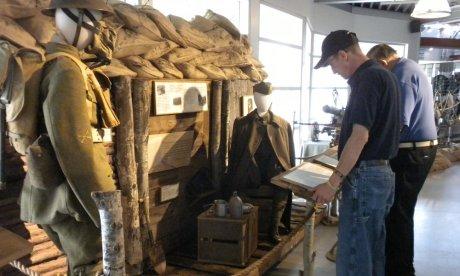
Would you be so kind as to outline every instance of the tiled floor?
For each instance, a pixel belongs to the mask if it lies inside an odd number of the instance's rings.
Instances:
[[[460,163],[442,172],[431,175],[420,193],[415,215],[415,266],[417,276],[444,275],[442,276],[460,275]],[[337,228],[320,225],[316,230],[316,249],[315,276],[324,276],[335,275],[335,264],[329,261],[325,257],[326,252],[330,249],[336,240]],[[299,275],[303,268],[302,244],[289,254],[287,258],[274,269],[266,275],[275,276]]]

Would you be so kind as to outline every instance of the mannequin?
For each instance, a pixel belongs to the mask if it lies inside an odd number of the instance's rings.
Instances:
[[[104,79],[103,74],[96,79],[94,74],[81,60],[79,52],[94,44],[96,34],[101,34],[99,21],[104,16],[113,12],[111,7],[107,5],[105,0],[52,0],[48,9],[42,11],[45,15],[56,16],[56,24],[59,35],[51,42],[46,45],[46,62],[42,71],[40,85],[40,108],[38,116],[38,138],[26,151],[28,170],[21,193],[21,219],[40,225],[50,238],[67,256],[70,275],[97,275],[102,271],[100,221],[98,210],[90,195],[92,191],[112,191],[116,189],[111,168],[105,154],[105,148],[98,136],[102,127],[113,128],[119,123],[109,101],[105,98],[98,79]]]
[[[229,187],[233,190],[237,190],[244,200],[250,202],[255,198],[264,198],[272,200],[272,209],[269,228],[269,241],[276,243],[280,241],[278,229],[282,220],[286,230],[290,230],[290,207],[293,194],[288,190],[280,188],[270,183],[271,178],[291,168],[294,164],[294,150],[291,127],[285,120],[270,111],[272,100],[271,92],[272,92],[271,84],[262,82],[254,86],[254,99],[257,109],[245,116],[237,119],[234,123],[228,173],[229,181]]]
[[[254,92],[254,100],[257,108],[257,112],[260,117],[262,117],[267,114],[267,113],[271,107],[272,103],[272,99],[271,94],[266,95],[258,92]]]
[[[60,7],[56,11],[55,18],[56,26],[59,31],[63,36],[67,44],[73,44],[76,34],[77,27],[77,23],[72,20]],[[85,28],[81,28],[79,38],[76,47],[80,50],[84,49],[91,44],[94,38],[94,32],[90,30]],[[101,20],[102,16],[101,12],[94,10],[89,11],[97,21]],[[83,21],[92,26],[95,25],[87,15],[83,15]],[[73,15],[78,15],[78,10],[74,8],[69,10]]]

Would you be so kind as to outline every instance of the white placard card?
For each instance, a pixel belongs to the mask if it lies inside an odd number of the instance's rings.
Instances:
[[[208,86],[207,82],[165,82],[157,81],[154,86],[155,114],[158,115],[175,114],[208,111]]]

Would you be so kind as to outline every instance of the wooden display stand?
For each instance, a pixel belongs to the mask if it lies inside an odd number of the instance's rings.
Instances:
[[[209,209],[198,216],[198,261],[203,262],[229,265],[242,267],[246,266],[251,256],[257,248],[258,240],[258,207],[254,206],[248,214],[244,214],[241,219],[235,219],[228,217],[216,217]]]

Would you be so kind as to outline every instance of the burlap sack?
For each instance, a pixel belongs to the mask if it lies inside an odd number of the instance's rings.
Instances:
[[[183,62],[185,63],[181,63],[175,64],[178,69],[182,72],[185,78],[190,79],[207,79],[208,76],[193,65],[189,64],[191,63]]]
[[[246,80],[250,78],[239,68],[237,67],[223,67],[225,68],[221,68],[225,74],[227,79],[232,80],[238,79],[241,80]]]
[[[4,39],[17,46],[21,48],[25,48],[32,49],[38,51],[41,53],[45,52],[41,48],[37,46],[35,38],[31,35],[19,25],[11,19],[7,17],[0,16],[0,39]]]
[[[106,76],[111,77],[127,76],[133,78],[137,77],[137,73],[131,70],[123,64],[120,60],[112,58],[111,61],[110,65],[100,67],[95,70],[99,70],[105,74]]]
[[[20,25],[30,34],[34,37],[39,44],[44,45],[51,41],[52,37],[56,34],[56,30],[54,18],[44,15],[40,12],[39,12],[33,16],[16,20],[16,22]]]
[[[32,16],[38,12],[45,7],[49,6],[50,0],[0,0],[0,16],[6,16],[13,19],[17,19],[24,18]]]
[[[118,30],[124,26],[125,26],[125,23],[115,14],[112,15],[104,18],[101,20],[103,21],[109,26],[113,29],[118,31]]]
[[[260,61],[251,55],[251,56],[248,57],[248,58],[252,65],[258,68],[263,68],[264,66]]]
[[[257,70],[259,73],[262,79],[262,80],[266,80],[268,77],[268,73],[264,70],[261,68],[257,68]]]
[[[252,53],[252,47],[246,47],[243,43],[236,41],[232,41],[230,46],[220,46],[207,49],[206,50],[206,51],[217,52],[224,52],[233,51],[238,53],[242,55],[245,55],[250,56]]]
[[[164,74],[160,71],[147,60],[142,58],[138,56],[130,56],[132,57],[127,57],[122,59],[122,62],[130,69],[137,73],[137,78],[142,79],[156,79],[163,78]]]
[[[219,58],[211,63],[219,67],[237,67],[248,66],[251,64],[249,60],[245,56],[238,53],[234,51],[229,51],[225,52],[219,53]]]
[[[122,3],[117,3],[113,5],[113,6],[116,13],[123,22],[125,23],[126,27],[134,31],[147,37],[152,40],[158,41],[162,41],[161,33],[156,24],[144,13],[140,11],[134,7],[128,4]]]
[[[223,28],[233,36],[234,38],[239,39],[241,35],[238,29],[230,20],[223,16],[214,12],[211,10],[207,10],[207,11],[204,17],[212,21],[218,25]]]
[[[195,59],[190,60],[190,64],[197,66],[198,65],[211,64],[216,61],[221,57],[221,53],[215,52],[211,52],[205,51],[207,52],[202,52],[201,54],[194,58]]]
[[[123,28],[119,30],[115,47],[113,57],[117,58],[121,58],[134,55],[142,55],[148,53],[151,49],[159,46],[161,42],[153,41],[142,35]]]
[[[212,39],[210,40],[214,41],[215,47],[227,47],[236,44],[236,43],[231,34],[224,29],[220,27],[217,27],[205,33]]]
[[[206,32],[210,31],[218,26],[216,23],[204,17],[198,15],[194,17],[191,22],[192,27],[202,32]]]
[[[169,61],[173,63],[181,63],[189,61],[198,56],[202,53],[200,50],[190,47],[186,47],[188,48],[177,48],[172,50],[172,51],[165,55],[165,58]]]
[[[149,18],[155,22],[161,33],[164,37],[174,42],[183,47],[186,47],[187,45],[181,35],[177,32],[175,27],[172,23],[167,17],[157,10],[150,6],[144,5],[139,8],[142,12],[146,14]]]
[[[212,64],[206,64],[204,65],[199,65],[197,66],[199,70],[203,71],[208,77],[209,79],[216,80],[226,80],[227,78],[224,72],[218,67]]]
[[[172,75],[174,78],[183,79],[183,75],[181,71],[180,71],[175,67],[173,63],[169,62],[169,61],[162,58],[159,58],[152,61],[152,62],[161,72],[165,74],[165,78],[170,78]]]
[[[434,164],[433,164],[431,169],[430,172],[441,171],[446,169],[452,166],[451,160],[450,162],[442,153],[438,151],[435,158]]]
[[[181,35],[187,46],[192,47],[203,50],[211,48],[215,46],[214,43],[208,35],[201,31],[197,29],[192,27],[190,23],[184,19],[177,16],[169,15],[169,18],[175,27],[178,33]]]
[[[249,66],[245,66],[241,68],[244,73],[253,81],[257,82],[261,82],[263,79],[256,67],[255,67],[251,65]]]
[[[154,47],[151,47],[149,51],[142,56],[145,59],[150,60],[154,60],[163,56],[167,54],[171,51],[179,46],[175,43],[171,41],[167,40],[165,40],[165,41],[157,43]]]

